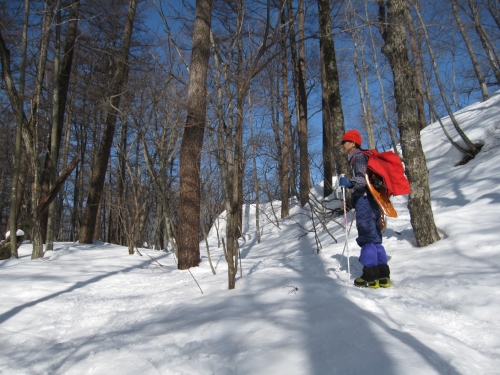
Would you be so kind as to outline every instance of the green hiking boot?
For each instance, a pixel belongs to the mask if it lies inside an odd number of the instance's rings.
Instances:
[[[390,278],[388,277],[383,277],[385,278],[381,278],[377,281],[379,282],[379,286],[383,288],[387,288],[391,286]]]
[[[369,281],[367,281],[362,278],[358,278],[354,280],[354,284],[356,287],[365,288],[372,288],[374,289],[379,288],[379,280]]]

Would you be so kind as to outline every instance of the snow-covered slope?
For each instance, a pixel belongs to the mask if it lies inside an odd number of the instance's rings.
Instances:
[[[276,222],[272,209],[279,215],[279,201],[265,206],[260,217],[262,241],[257,243],[254,206],[245,207],[244,241],[240,242],[243,269],[235,290],[227,291],[227,267],[213,227],[209,237],[210,251],[217,274],[211,272],[204,243],[200,244],[203,256],[201,266],[191,270],[203,293],[189,272],[177,270],[172,253],[142,249],[143,256],[128,256],[126,248],[102,243],[91,245],[60,243],[41,260],[29,260],[30,245],[21,246],[21,257],[0,262],[1,301],[0,308],[0,374],[218,374],[314,374],[496,374],[500,365],[500,289],[497,284],[500,271],[500,107],[499,94],[486,102],[473,105],[455,114],[472,141],[485,143],[481,153],[465,166],[453,167],[462,157],[447,141],[438,123],[432,124],[421,133],[428,163],[435,220],[444,239],[426,248],[415,248],[405,197],[396,197],[394,201],[400,217],[389,221],[384,240],[391,266],[393,286],[388,289],[368,290],[354,288],[351,279],[361,273],[354,224],[349,236],[349,260],[352,276],[348,277],[342,217],[330,219],[326,230],[318,226],[317,239],[312,231],[311,211],[294,207],[289,218]],[[446,126],[453,132],[451,123],[445,119]],[[219,234],[225,233],[220,220]]]

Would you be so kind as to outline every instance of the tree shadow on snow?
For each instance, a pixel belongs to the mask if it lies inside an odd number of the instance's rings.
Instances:
[[[138,320],[131,324],[128,310],[116,315],[113,322],[105,322],[102,330],[92,333],[81,330],[66,342],[47,340],[31,354],[16,351],[14,345],[2,352],[28,368],[39,367],[39,360],[50,361],[48,373],[63,374],[88,366],[106,365],[120,367],[121,353],[134,360],[147,362],[151,367],[151,373],[165,373],[176,369],[180,372],[248,375],[253,374],[305,374],[309,375],[358,374],[400,375],[402,363],[396,363],[392,356],[400,347],[417,357],[437,373],[458,374],[455,368],[438,354],[408,332],[404,332],[378,315],[359,306],[353,300],[373,297],[374,290],[359,290],[332,277],[319,256],[309,254],[283,260],[281,278],[273,280],[266,270],[257,268],[246,274],[245,284],[233,291],[216,291],[212,292],[232,294],[230,298],[210,298],[210,294],[188,293],[182,304],[138,304],[134,313]],[[0,324],[25,309],[118,273],[130,271],[136,267],[102,274],[58,292],[14,308],[0,316]],[[359,271],[356,256],[350,258],[353,272]],[[295,293],[282,288],[286,285],[299,287]]]

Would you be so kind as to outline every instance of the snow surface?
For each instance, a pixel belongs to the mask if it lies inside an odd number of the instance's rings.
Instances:
[[[471,140],[485,144],[481,153],[465,166],[453,167],[462,157],[448,142],[438,124],[432,124],[422,131],[422,139],[429,167],[433,209],[442,240],[424,248],[416,248],[405,197],[392,199],[400,215],[389,222],[383,241],[390,258],[393,286],[387,289],[356,289],[351,280],[361,273],[354,224],[349,236],[349,257],[352,275],[349,281],[344,246],[343,216],[330,219],[326,230],[318,225],[319,254],[314,233],[306,231],[312,227],[310,210],[294,207],[289,218],[276,222],[272,210],[279,210],[279,202],[262,207],[266,214],[260,214],[262,242],[257,243],[254,206],[244,207],[244,240],[240,241],[243,277],[238,279],[235,290],[227,291],[227,267],[214,227],[210,233],[209,244],[216,275],[211,272],[204,243],[200,243],[203,258],[200,266],[190,270],[202,289],[203,295],[189,272],[177,270],[172,252],[141,249],[143,256],[128,254],[127,248],[104,243],[93,244],[59,243],[41,259],[30,260],[31,245],[22,244],[19,258],[0,261],[1,302],[0,307],[0,374],[117,374],[121,375],[186,374],[310,374],[314,375],[337,374],[500,374],[500,220],[500,96],[498,92],[491,100],[462,109],[456,116]],[[445,119],[446,126],[455,135],[449,120]],[[224,233],[224,223],[221,219],[219,233]],[[330,207],[341,206],[336,200]]]

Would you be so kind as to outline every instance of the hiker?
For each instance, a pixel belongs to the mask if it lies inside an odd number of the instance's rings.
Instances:
[[[356,241],[361,248],[359,260],[363,267],[363,274],[354,280],[355,286],[374,288],[390,286],[390,270],[387,264],[387,256],[384,248],[381,243],[382,241],[382,235],[380,222],[381,214],[381,209],[369,191],[366,185],[365,175],[367,167],[368,156],[364,154],[361,148],[362,142],[361,134],[356,130],[349,130],[344,135],[342,139],[342,145],[343,151],[347,154],[352,170],[352,178],[341,177],[339,181],[340,186],[347,188],[352,189],[352,205],[355,209],[358,234]]]

